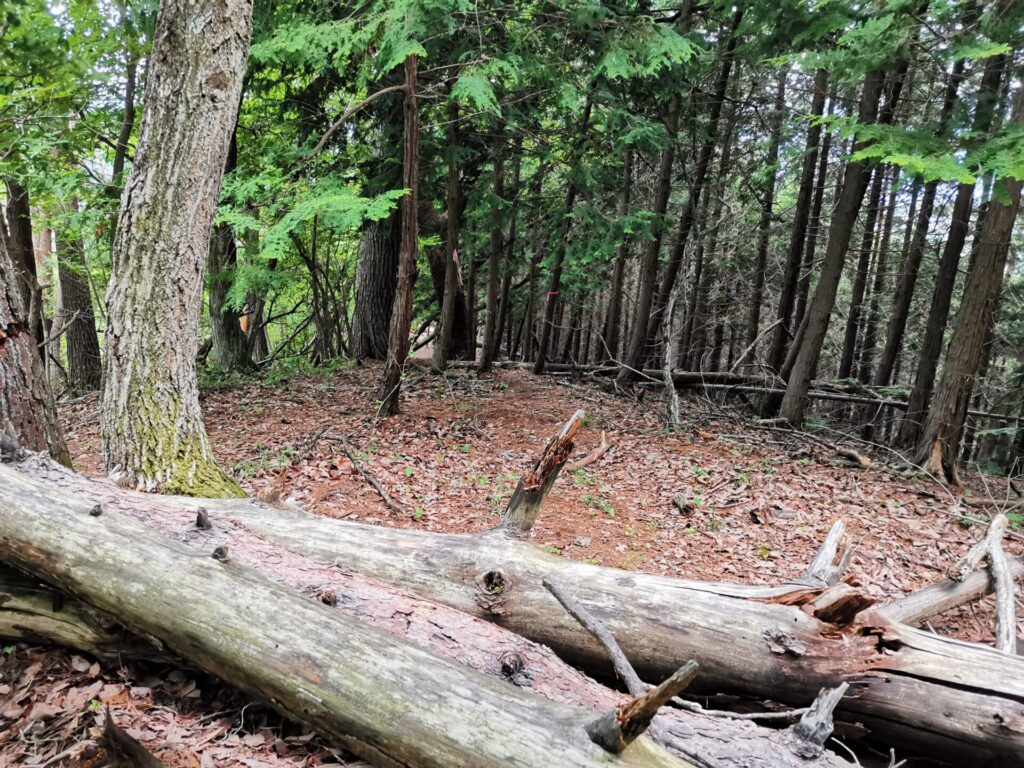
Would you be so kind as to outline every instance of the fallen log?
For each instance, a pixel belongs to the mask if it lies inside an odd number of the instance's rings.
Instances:
[[[526,542],[540,499],[533,498],[526,513],[512,504],[497,529],[473,536],[388,529],[317,517],[298,510],[271,509],[248,502],[206,502],[215,516],[250,530],[290,550],[407,587],[428,598],[490,620],[552,648],[569,662],[608,673],[608,655],[597,641],[581,633],[541,583],[552,574],[577,596],[617,638],[637,672],[651,679],[664,679],[692,658],[702,667],[695,689],[746,694],[805,707],[822,689],[851,684],[836,713],[840,720],[866,725],[876,739],[948,759],[999,760],[1009,757],[1024,759],[1024,661],[999,654],[990,648],[935,637],[889,620],[882,612],[863,611],[867,602],[852,587],[799,584],[761,587],[688,581],[594,566],[555,557]],[[530,487],[550,487],[549,477],[534,477]],[[568,456],[562,453],[560,462],[547,463],[556,472]]]
[[[651,680],[664,679],[693,657],[702,666],[695,687],[716,692],[730,691],[805,706],[822,690],[850,681],[850,693],[838,704],[837,719],[867,725],[878,740],[910,747],[948,759],[995,760],[1024,756],[1024,668],[1021,661],[984,647],[934,637],[891,621],[880,612],[863,611],[855,590],[843,584],[828,588],[806,583],[759,587],[687,581],[609,569],[557,558],[524,541],[538,498],[526,506],[509,510],[500,529],[476,536],[431,534],[374,527],[316,517],[294,509],[277,509],[246,501],[203,501],[213,520],[244,528],[294,552],[407,586],[422,595],[492,621],[555,648],[564,658],[607,673],[607,655],[598,642],[582,634],[541,583],[544,576],[555,575],[613,632],[638,672]],[[165,499],[165,503],[189,508],[195,516],[195,500]],[[530,485],[548,485],[543,478],[534,478]]]
[[[0,491],[0,556],[120,619],[136,633],[155,637],[178,655],[272,705],[376,765],[482,768],[486,766],[549,766],[555,761],[574,766],[689,766],[643,736],[617,754],[599,746],[587,734],[595,714],[583,708],[554,703],[442,659],[307,598],[233,560],[224,546],[214,549],[213,556],[197,553],[123,514],[46,487],[4,467]]]
[[[143,494],[84,478],[42,457],[35,456],[18,466],[33,477],[0,465],[0,510],[30,489],[33,496],[63,491],[101,509],[101,516],[116,512],[134,518],[201,553],[226,550],[232,561],[256,568],[275,581],[303,595],[417,645],[434,654],[556,702],[584,707],[594,712],[609,712],[627,703],[629,698],[600,684],[564,663],[550,650],[493,623],[418,597],[396,586],[383,583],[289,551],[235,525],[209,518],[208,502]],[[785,731],[763,728],[749,721],[754,715],[713,714],[665,708],[656,716],[651,735],[672,753],[701,767],[752,766],[759,768],[841,768],[850,764],[829,751],[810,762],[800,757],[800,745]],[[115,619],[66,596],[54,613],[64,625],[74,625],[79,613],[66,610],[79,605],[102,626],[116,626]],[[91,653],[97,644],[88,638],[91,625],[49,636],[53,642]],[[55,590],[8,568],[0,571],[0,586],[7,572],[31,586],[48,612],[52,609]],[[156,647],[143,641],[122,637],[108,647],[132,647],[138,657],[156,653]],[[45,639],[47,624],[36,623],[30,639]],[[0,633],[3,637],[5,605],[0,600]],[[774,720],[785,713],[771,712],[766,717]]]

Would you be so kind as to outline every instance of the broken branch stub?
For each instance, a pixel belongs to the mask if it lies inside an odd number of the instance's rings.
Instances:
[[[795,740],[794,751],[808,759],[817,757],[821,752],[834,727],[832,714],[850,686],[844,682],[834,688],[821,690],[814,702],[798,723],[792,726],[791,732]]]
[[[567,460],[571,455],[574,448],[574,438],[583,421],[586,413],[582,410],[577,410],[555,437],[550,440],[532,469],[521,478],[509,503],[496,528],[524,538],[528,536],[539,513],[540,508]]]
[[[697,674],[698,664],[691,660],[660,684],[643,694],[606,713],[587,725],[586,729],[592,741],[611,753],[620,753],[632,742],[646,731],[658,710],[687,686]]]

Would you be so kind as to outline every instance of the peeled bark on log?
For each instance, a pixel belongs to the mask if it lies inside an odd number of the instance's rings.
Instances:
[[[400,583],[429,598],[494,621],[554,649],[567,660],[606,670],[607,656],[595,641],[582,635],[540,583],[544,575],[555,574],[608,626],[642,676],[662,678],[693,657],[702,667],[694,688],[741,692],[803,706],[815,698],[819,689],[850,681],[853,689],[837,710],[840,719],[867,722],[879,738],[943,756],[971,755],[975,759],[1024,755],[1024,664],[984,647],[936,637],[869,614],[843,626],[818,620],[791,603],[809,603],[821,590],[790,586],[758,587],[687,581],[566,561],[496,530],[475,536],[430,534],[373,527],[305,515],[218,504],[215,512],[294,551],[338,562],[342,567]]]
[[[520,687],[552,701],[581,706],[596,712],[608,712],[627,702],[629,698],[594,681],[559,659],[551,650],[498,625],[417,596],[399,586],[379,582],[346,569],[294,553],[242,528],[221,520],[212,525],[206,503],[183,497],[153,496],[120,489],[107,482],[93,482],[36,455],[16,465],[23,475],[0,465],[0,480],[15,477],[47,494],[62,492],[101,506],[101,515],[114,512],[129,516],[206,554],[220,547],[233,561],[256,568],[273,580],[436,655]],[[749,766],[753,768],[841,768],[847,761],[828,751],[812,762],[801,758],[787,732],[760,727],[749,721],[665,707],[656,717],[650,735],[671,752],[702,767]],[[95,641],[94,635],[107,636],[106,628],[98,634],[92,627],[116,626],[116,620],[67,596],[62,610],[53,612],[53,589],[10,570],[24,582],[30,582],[39,613],[55,617],[73,629],[48,634],[49,625],[39,620],[31,624],[31,639],[43,638],[106,658],[106,648],[130,649],[129,655],[149,656],[157,648],[113,632],[109,640]],[[0,637],[11,622],[4,619],[5,571],[0,569]],[[270,513],[274,510],[255,501],[238,503],[264,509]],[[0,488],[0,501],[5,501],[9,483]],[[25,626],[24,613],[15,618]],[[86,620],[80,618],[81,610],[89,612]]]
[[[822,590],[801,584],[760,587],[690,581],[616,570],[565,560],[499,530],[474,536],[433,534],[381,528],[316,517],[297,510],[272,509],[247,501],[203,501],[214,523],[228,522],[307,558],[336,563],[345,570],[396,582],[423,596],[486,619],[555,649],[563,658],[607,671],[607,655],[599,643],[583,633],[542,585],[543,576],[556,575],[613,633],[640,675],[662,680],[693,657],[702,668],[693,690],[733,691],[805,706],[824,688],[851,682],[851,692],[838,706],[837,719],[865,724],[875,738],[949,759],[971,759],[975,765],[1024,756],[1024,662],[982,646],[941,638],[892,622],[879,611],[827,622],[808,614],[801,606],[821,599]],[[0,467],[0,510],[9,508],[22,497],[7,478],[19,476],[8,467]],[[160,502],[186,508],[194,521],[196,502],[167,498]]]
[[[231,558],[222,546],[212,556],[198,554],[124,514],[72,497],[4,467],[0,521],[0,556],[121,619],[136,632],[157,637],[174,652],[241,689],[269,701],[279,710],[342,744],[361,757],[382,766],[423,766],[481,768],[488,766],[549,766],[554,758],[573,766],[688,766],[644,737],[617,755],[591,742],[585,727],[595,719],[590,711],[551,702],[445,660],[296,593]]]

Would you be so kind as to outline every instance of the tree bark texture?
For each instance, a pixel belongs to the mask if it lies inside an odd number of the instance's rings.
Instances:
[[[767,361],[770,370],[777,371],[782,367],[791,330],[790,326],[800,273],[801,261],[805,245],[815,184],[815,170],[822,130],[821,125],[816,119],[824,114],[828,76],[827,70],[819,69],[815,74],[811,107],[812,120],[808,126],[798,190],[789,242],[786,253],[783,279],[776,318],[781,321],[774,331]]]
[[[73,394],[99,390],[101,386],[102,362],[83,243],[80,236],[64,239],[57,233],[56,239],[61,313],[67,341],[68,385]]]
[[[201,419],[195,365],[204,273],[216,205],[240,97],[251,32],[251,0],[166,0],[159,9],[147,80],[145,107],[136,153],[122,199],[113,249],[113,270],[107,294],[106,363],[101,426],[106,471],[126,484],[194,495],[239,495],[239,487],[216,466]]]
[[[494,153],[492,176],[492,188],[494,197],[493,208],[491,212],[491,225],[486,304],[487,315],[484,328],[484,335],[479,367],[480,373],[489,371],[496,355],[497,348],[500,343],[500,331],[498,327],[499,302],[500,298],[499,292],[504,239],[502,228],[504,197],[504,166],[505,144],[504,137],[499,137],[499,144]]]
[[[396,290],[398,269],[401,248],[402,222],[401,207],[397,207],[386,219],[368,222],[364,227],[359,248],[359,260],[356,272],[356,300],[353,314],[351,349],[353,357],[358,360],[370,359],[383,360],[387,357],[389,327]]]
[[[18,179],[8,175],[6,182],[8,200],[7,207],[7,225],[8,233],[7,248],[15,270],[14,274],[21,294],[24,317],[35,339],[37,345],[42,344],[46,336],[43,323],[43,301],[42,292],[39,282],[34,243],[29,192]]]
[[[918,211],[913,237],[902,264],[893,296],[885,343],[873,381],[874,385],[885,386],[891,382],[897,357],[901,349],[912,300],[927,242],[927,236],[938,188],[938,181],[931,181],[926,184]],[[959,86],[965,76],[965,64],[963,60],[956,62],[948,78],[939,120],[938,136],[944,135],[950,118],[956,105]]]
[[[387,356],[379,390],[380,414],[387,416],[398,414],[401,378],[408,356],[412,318],[413,293],[416,279],[419,229],[419,110],[416,92],[418,61],[417,55],[407,56],[404,64],[405,84],[403,119],[403,184],[407,191],[401,202],[401,245],[398,269],[398,283],[392,309],[389,330]]]
[[[14,266],[6,248],[6,238],[0,238],[0,438],[5,437],[24,448],[47,452],[62,463],[70,464],[70,458],[56,414],[51,394],[48,389],[34,337],[30,331]]]
[[[862,609],[866,603],[842,584],[830,590],[819,581],[760,587],[690,581],[610,569],[556,557],[524,541],[521,530],[496,530],[475,536],[434,534],[361,525],[240,501],[203,501],[215,523],[220,519],[287,550],[324,563],[336,562],[345,570],[402,585],[425,597],[493,622],[552,648],[567,660],[607,672],[607,656],[602,646],[584,634],[541,584],[543,577],[555,575],[614,635],[641,677],[662,679],[693,658],[701,665],[695,690],[743,693],[798,705],[810,703],[821,689],[849,680],[852,692],[839,704],[838,718],[863,724],[875,738],[949,759],[970,759],[973,765],[1003,765],[999,759],[1020,759],[1024,752],[1024,662],[986,647],[949,640],[893,623]],[[12,485],[0,483],[0,496]]]
[[[910,405],[901,426],[898,439],[901,445],[912,446],[919,442],[933,390],[962,253],[969,229],[975,188],[974,184],[960,183],[951,215],[951,220],[939,264],[919,353],[913,388],[910,397]],[[971,132],[982,137],[988,132],[992,124],[1006,60],[1003,54],[986,59]]]
[[[444,250],[444,291],[438,298],[441,302],[438,333],[433,347],[432,366],[435,371],[441,372],[447,368],[455,318],[455,297],[461,282],[458,248],[459,242],[459,224],[461,216],[459,167],[456,158],[458,139],[458,126],[459,114],[457,102],[450,97],[448,111],[448,171],[446,231]],[[469,302],[475,298],[470,294]]]
[[[827,330],[853,229],[870,176],[869,166],[864,161],[848,162],[844,175],[843,185],[830,226],[828,243],[816,291],[807,311],[806,331],[796,354],[781,407],[782,416],[793,425],[801,426],[810,382],[814,375]],[[875,123],[884,77],[880,71],[875,71],[868,76],[864,84],[858,111],[858,122],[865,124]]]
[[[581,707],[552,702],[498,680],[445,660],[296,592],[231,558],[230,552],[198,553],[111,508],[96,515],[94,504],[17,479],[18,474],[4,468],[3,502],[0,524],[0,552],[3,558],[123,621],[134,632],[159,639],[166,647],[205,670],[257,697],[377,765],[431,768],[482,768],[515,765],[525,768],[550,766],[553,759],[572,766],[684,767],[690,765],[643,737],[617,755],[604,750],[590,739],[585,729],[595,714]]]
[[[930,471],[958,483],[957,471],[958,455],[973,384],[985,346],[986,337],[1000,296],[1012,233],[1020,203],[1022,180],[1009,177],[1001,180],[995,190],[987,212],[973,264],[969,273],[952,338],[950,342],[940,382],[927,414],[921,438],[917,446],[916,461]],[[1011,123],[1024,124],[1024,87],[1017,91]]]
[[[629,699],[594,681],[559,659],[554,652],[492,622],[422,598],[405,589],[293,553],[250,532],[221,521],[216,511],[207,532],[195,528],[197,502],[179,497],[146,496],[90,481],[34,456],[16,466],[25,481],[51,492],[65,493],[90,504],[101,503],[103,511],[121,513],[189,546],[196,556],[207,555],[217,546],[225,547],[233,562],[259,570],[263,575],[435,655],[550,700],[607,713]],[[53,588],[0,564],[0,599],[0,637],[55,642],[113,661],[119,656],[152,657],[158,649],[123,631],[115,618],[69,596],[61,596]],[[666,707],[656,716],[649,735],[672,753],[704,767],[745,766],[752,768],[839,768],[849,763],[828,752],[811,761],[804,758],[788,732],[757,727],[751,720]],[[240,506],[255,505],[259,502],[241,502]]]

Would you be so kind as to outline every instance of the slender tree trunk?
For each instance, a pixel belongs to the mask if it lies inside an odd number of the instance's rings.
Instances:
[[[237,265],[237,246],[233,228],[225,223],[215,225],[212,235],[207,268],[209,279],[208,299],[212,344],[211,355],[215,366],[226,371],[244,370],[252,367],[248,338],[241,328],[239,311],[227,306],[226,299],[234,280],[234,271]],[[237,127],[232,136],[225,167],[225,174],[235,171],[237,164]]]
[[[888,266],[888,258],[897,199],[899,172],[895,171],[890,186],[889,198],[885,207],[886,211],[881,238],[876,254],[873,284],[871,290],[868,315],[860,354],[858,379],[864,383],[869,383],[877,344],[877,334],[881,297],[884,292]]]
[[[557,341],[552,344],[552,334],[556,309],[559,304],[559,294],[561,278],[572,221],[572,216],[578,190],[577,167],[582,158],[587,134],[589,130],[593,103],[593,89],[588,95],[576,134],[575,146],[570,156],[570,167],[563,209],[564,213],[555,249],[549,288],[546,297],[544,314],[535,364],[533,369],[536,374],[543,373],[549,346],[557,347]]]
[[[864,161],[850,161],[844,174],[843,186],[830,227],[828,244],[816,291],[807,312],[806,328],[795,358],[781,407],[783,417],[793,426],[801,426],[810,382],[815,372],[833,308],[846,254],[854,226],[866,189],[870,175],[869,168]],[[869,74],[864,84],[858,111],[858,123],[874,124],[884,79],[883,74],[877,70]],[[855,151],[860,147],[855,143]]]
[[[921,436],[916,449],[916,462],[934,474],[943,476],[952,483],[958,483],[957,460],[974,378],[977,373],[987,334],[1001,292],[1012,233],[1020,202],[1022,180],[1008,177],[1000,181],[986,214],[976,258],[968,277],[941,378],[926,418]],[[1019,88],[1016,95],[1011,122],[1016,125],[1024,124],[1024,88]]]
[[[46,337],[44,327],[42,290],[38,278],[31,214],[31,208],[28,190],[15,177],[7,176],[6,181],[8,196],[7,209],[8,247],[15,270],[16,283],[20,289],[28,323],[37,345],[41,345]]]
[[[511,356],[512,340],[512,321],[510,309],[511,286],[514,270],[514,251],[516,239],[517,217],[515,207],[519,194],[522,160],[522,136],[520,133],[516,139],[513,151],[515,160],[513,167],[511,188],[509,196],[509,216],[508,233],[505,239],[505,263],[501,280],[500,301],[495,338],[496,346],[500,344],[502,336],[507,334],[505,349],[507,355]]]
[[[754,271],[754,283],[746,328],[745,346],[754,346],[759,332],[760,320],[774,201],[778,161],[783,114],[785,107],[785,90],[788,68],[784,68],[779,75],[775,98],[770,141],[765,161],[769,175],[765,182],[765,186],[761,203],[761,215],[758,227],[758,241],[756,251]],[[756,350],[751,352],[753,360],[756,355]]]
[[[631,380],[634,375],[630,368],[641,368],[647,340],[635,338],[642,319],[647,318],[652,307],[657,279],[660,253],[666,223],[665,218],[670,197],[681,100],[679,93],[673,93],[670,97],[665,118],[666,134],[666,144],[661,153],[658,175],[655,184],[652,212],[652,236],[646,245],[640,267],[638,293],[634,314],[633,335],[629,340],[625,355],[625,362],[618,375],[619,384],[624,384]],[[628,213],[629,188],[631,183],[627,178],[620,202],[620,212]],[[616,267],[620,260],[624,261],[629,245],[624,241],[620,246]],[[630,151],[628,158],[631,173],[632,155]],[[640,345],[638,356],[633,354],[638,344]],[[639,357],[634,365],[633,357]]]
[[[860,329],[861,315],[869,275],[872,250],[874,246],[877,222],[886,171],[885,167],[877,166],[870,171],[873,175],[864,224],[858,259],[852,285],[852,293],[844,333],[844,339],[837,376],[840,380],[849,378],[853,370],[858,333]]]
[[[910,309],[927,241],[927,236],[939,183],[937,180],[926,183],[917,214],[916,224],[912,241],[903,260],[893,297],[886,335],[886,341],[872,383],[877,386],[886,386],[892,379],[896,359],[902,345]],[[943,136],[957,101],[958,88],[965,76],[965,62],[961,60],[955,63],[947,81],[937,134]]]
[[[28,326],[27,317],[13,261],[7,249],[7,238],[0,227],[0,439],[0,454],[5,454],[11,448],[5,443],[9,440],[27,449],[47,452],[59,461],[70,466],[70,458],[43,371],[43,364]]]
[[[401,379],[408,353],[412,319],[412,304],[416,275],[419,230],[418,219],[419,189],[419,115],[416,90],[418,58],[415,54],[405,59],[404,137],[403,158],[403,187],[409,191],[402,200],[402,234],[397,289],[391,318],[388,353],[379,391],[380,413],[386,416],[398,414]]]
[[[503,250],[503,235],[502,226],[504,199],[504,165],[505,141],[503,136],[495,152],[493,164],[493,179],[492,183],[494,198],[492,213],[486,307],[487,314],[484,331],[483,344],[478,371],[482,373],[490,370],[500,341],[500,333],[498,326],[499,283]]]
[[[123,197],[114,244],[112,277],[108,290],[107,350],[101,426],[105,467],[112,476],[127,484],[200,496],[241,495],[239,487],[217,467],[201,420],[195,362],[205,266],[214,214],[241,92],[251,29],[252,4],[247,0],[163,0],[158,13],[140,137]]]
[[[60,303],[67,342],[68,381],[70,390],[75,393],[89,392],[99,390],[101,386],[102,362],[93,306],[90,291],[84,246],[80,236],[65,238],[57,235],[57,249]],[[72,201],[72,209],[77,209],[77,201]]]
[[[822,230],[822,216],[824,196],[828,181],[828,170],[832,139],[832,133],[826,133],[822,139],[819,155],[811,213],[802,262],[800,266],[796,300],[791,327],[797,327],[802,323],[805,316],[815,258]],[[837,93],[837,89],[833,86],[829,98],[829,115],[834,114]],[[841,179],[841,175],[837,172],[837,179]]]
[[[963,248],[969,228],[975,184],[961,183],[958,188],[946,241],[941,256],[920,351],[913,387],[898,438],[900,444],[906,446],[923,444],[922,429],[931,397]],[[986,60],[971,132],[980,137],[988,132],[992,124],[1006,58],[1003,54]]]
[[[620,318],[623,310],[622,305],[626,261],[629,254],[630,239],[622,232],[613,269],[602,342],[603,347],[598,359],[614,361],[619,358]],[[627,149],[622,153],[623,169],[622,187],[620,194],[618,213],[621,221],[629,214],[633,169],[633,149]],[[660,237],[661,226],[656,226],[655,237]]]
[[[817,119],[824,114],[828,76],[828,71],[819,68],[815,74],[811,107],[811,121],[808,126],[793,222],[785,262],[785,266],[776,318],[781,321],[774,331],[767,361],[768,368],[778,371],[784,361],[788,338],[791,332],[791,317],[800,276],[801,260],[807,236],[812,200],[815,196],[815,168],[822,129]],[[822,150],[823,159],[827,164],[827,144]],[[819,172],[819,184],[823,182],[824,166]]]
[[[736,32],[743,17],[743,8],[738,6],[734,11],[721,59],[720,69],[709,110],[709,119],[706,138],[702,146],[686,202],[683,207],[673,247],[656,302],[652,302],[656,277],[651,278],[647,269],[650,259],[649,254],[643,269],[631,336],[617,380],[620,385],[628,383],[635,376],[634,371],[642,368],[649,340],[653,339],[660,325],[662,309],[667,303],[681,266],[687,243],[696,216],[717,138],[717,128],[728,87],[737,41]]]
[[[451,343],[453,337],[452,330],[455,314],[455,298],[460,278],[458,247],[459,230],[458,225],[460,205],[459,170],[456,160],[456,151],[458,139],[458,106],[454,99],[450,99],[448,110],[448,176],[446,238],[445,243],[445,278],[439,323],[439,330],[433,347],[432,366],[435,371],[441,372],[447,368]],[[474,299],[471,293],[468,298],[471,305]]]

